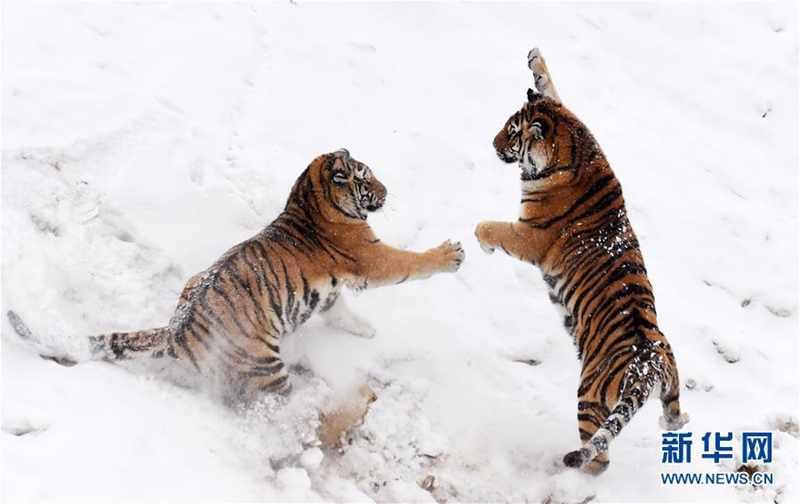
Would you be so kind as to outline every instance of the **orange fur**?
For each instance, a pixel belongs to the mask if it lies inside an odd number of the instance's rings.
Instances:
[[[585,447],[564,457],[566,465],[599,473],[608,465],[608,445],[653,391],[661,398],[664,414],[662,425],[670,429],[680,428],[689,418],[680,412],[678,371],[672,350],[666,338],[658,329],[654,298],[637,239],[628,219],[620,185],[602,151],[585,125],[563,105],[540,53],[534,49],[529,55],[529,65],[533,72],[540,95],[528,89],[528,102],[508,120],[494,140],[495,151],[504,162],[519,162],[522,173],[522,193],[520,217],[516,222],[485,221],[476,226],[476,236],[485,252],[500,249],[512,256],[538,266],[550,288],[550,299],[565,309],[565,326],[574,339],[582,362],[581,383],[578,392],[579,433]]]
[[[383,206],[387,190],[368,168],[343,149],[316,158],[295,182],[284,211],[260,233],[230,249],[210,267],[190,279],[181,295],[174,315],[167,326],[149,330],[101,335],[89,338],[94,358],[113,360],[143,357],[170,358],[200,373],[217,386],[227,400],[250,399],[263,392],[287,393],[292,386],[280,354],[280,337],[293,331],[315,313],[320,313],[328,324],[369,338],[373,329],[348,311],[340,294],[342,288],[362,289],[428,277],[436,273],[457,271],[464,257],[460,244],[448,242],[422,253],[397,249],[381,242],[367,223],[367,214]],[[21,336],[30,338],[30,332],[11,311],[8,317]]]

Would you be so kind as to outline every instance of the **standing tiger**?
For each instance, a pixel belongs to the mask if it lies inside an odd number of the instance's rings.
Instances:
[[[528,65],[533,73],[538,94],[529,88],[527,103],[508,120],[493,142],[497,155],[506,163],[518,162],[521,169],[522,193],[520,218],[515,222],[482,221],[474,231],[482,249],[489,254],[498,248],[510,255],[539,267],[550,290],[550,299],[566,311],[564,323],[578,349],[582,370],[578,396],[578,424],[583,447],[563,457],[564,464],[596,474],[605,470],[609,464],[608,445],[655,390],[663,406],[661,428],[679,430],[690,418],[680,410],[678,372],[671,347],[657,325],[655,304],[637,239],[629,223],[620,185],[602,151],[585,125],[561,103],[539,49],[532,49],[528,56]]]
[[[327,324],[369,339],[375,332],[366,322],[349,312],[340,292],[343,286],[362,289],[429,277],[435,273],[456,271],[465,257],[461,245],[448,241],[421,254],[394,248],[381,242],[366,221],[368,213],[382,208],[388,191],[366,165],[351,157],[346,149],[316,158],[295,182],[284,210],[273,222],[255,236],[231,248],[209,268],[191,278],[182,292],[174,315],[167,326],[154,329],[89,337],[92,358],[110,361],[143,357],[170,357],[212,379],[226,400],[250,400],[262,392],[288,393],[292,385],[279,352],[281,336],[292,332],[317,311]],[[13,311],[7,314],[16,332],[26,339],[36,341],[28,328]],[[70,363],[69,357],[46,355],[62,363]]]

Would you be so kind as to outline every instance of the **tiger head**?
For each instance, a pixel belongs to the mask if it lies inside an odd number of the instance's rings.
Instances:
[[[369,212],[378,211],[383,205],[387,195],[387,189],[374,175],[369,167],[363,163],[351,157],[349,152],[345,149],[340,149],[333,153],[321,156],[311,164],[318,172],[316,178],[320,183],[325,200],[339,212],[347,217],[361,220],[365,220]]]
[[[521,169],[521,176],[523,181],[544,179],[556,169],[572,165],[572,146],[588,133],[582,123],[558,101],[528,89],[528,100],[523,107],[509,118],[502,129],[494,138],[493,145],[499,158],[506,163],[518,162]]]

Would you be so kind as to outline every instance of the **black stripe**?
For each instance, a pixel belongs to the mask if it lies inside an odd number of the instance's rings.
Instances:
[[[579,286],[583,289],[576,299],[571,311],[574,313],[580,313],[583,302],[590,295],[589,303],[595,296],[602,296],[604,293],[603,288],[608,285],[613,284],[628,276],[641,274],[646,276],[647,272],[642,264],[628,261],[622,262],[613,269],[610,274],[606,273],[618,259],[612,258],[607,261],[602,263],[595,263],[594,267],[589,273],[584,275],[581,282],[576,282],[564,296],[564,301],[565,305],[569,304],[575,291]]]
[[[582,205],[604,189],[610,184],[616,181],[614,174],[609,174],[595,181],[592,187],[570,206],[567,211],[541,223],[533,222],[534,219],[520,219],[520,221],[528,223],[534,228],[543,229],[551,227],[554,224],[566,218]]]

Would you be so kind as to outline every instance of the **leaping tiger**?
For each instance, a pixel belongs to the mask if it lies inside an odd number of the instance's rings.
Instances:
[[[361,289],[425,278],[438,272],[457,272],[465,256],[461,244],[448,241],[423,253],[401,250],[382,243],[367,223],[367,215],[383,206],[388,191],[367,165],[352,158],[347,150],[342,149],[316,158],[295,182],[283,212],[257,235],[231,248],[209,268],[191,278],[182,292],[174,315],[167,326],[143,331],[113,333],[89,337],[91,358],[111,361],[145,357],[173,359],[213,380],[226,400],[250,400],[262,392],[288,393],[292,386],[280,354],[280,336],[292,332],[315,313],[320,313],[325,323],[363,337],[373,337],[374,329],[349,311],[340,292],[343,286]],[[17,314],[9,310],[8,317],[16,332],[26,340],[37,340]],[[68,364],[70,356],[45,354],[49,358]]]
[[[497,155],[506,163],[519,162],[522,182],[521,214],[516,222],[481,221],[474,232],[481,246],[488,254],[498,248],[510,255],[539,267],[550,290],[550,300],[566,309],[564,325],[574,339],[583,366],[578,394],[579,432],[583,447],[566,455],[563,460],[568,467],[578,467],[595,474],[604,471],[609,464],[608,445],[654,391],[660,397],[663,408],[661,428],[679,430],[690,418],[681,411],[679,402],[680,384],[675,360],[670,344],[658,328],[654,298],[636,236],[629,222],[620,185],[602,151],[587,127],[563,105],[539,50],[535,48],[528,54],[528,65],[533,73],[538,93],[528,88],[528,99],[521,109],[510,117],[493,141]]]

